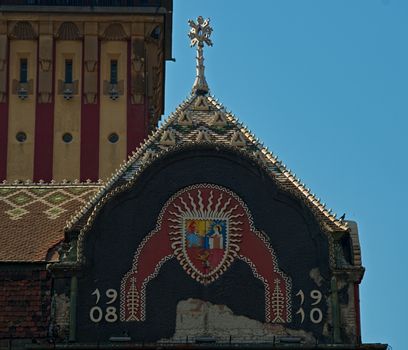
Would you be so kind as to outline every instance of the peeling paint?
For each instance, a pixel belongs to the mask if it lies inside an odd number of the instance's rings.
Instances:
[[[353,284],[345,282],[341,284],[343,292],[349,297],[346,299],[344,298],[345,303],[340,303],[341,317],[341,323],[343,327],[343,330],[347,339],[352,342],[357,342],[356,327],[356,312],[354,302],[354,294]]]
[[[177,306],[176,330],[172,338],[168,339],[162,339],[161,342],[173,342],[184,341],[188,339],[191,341],[198,337],[212,337],[221,342],[226,341],[238,342],[251,341],[279,341],[279,337],[298,337],[305,343],[314,343],[315,339],[311,333],[300,330],[289,329],[279,324],[265,323],[242,316],[234,314],[231,309],[224,305],[217,305],[201,300],[192,298],[180,301]]]
[[[323,326],[323,329],[322,334],[326,337],[328,338],[331,337],[332,333],[332,329],[333,327],[331,322],[332,320],[333,315],[332,304],[329,296],[325,296],[325,298],[324,299],[327,306],[327,317],[326,321]]]
[[[311,278],[319,287],[321,286],[323,281],[323,277],[322,277],[318,268],[315,268],[311,270],[309,274]]]
[[[69,297],[64,294],[54,294],[55,312],[54,317],[54,321],[57,328],[59,337],[64,338],[69,332],[69,312],[70,306]]]

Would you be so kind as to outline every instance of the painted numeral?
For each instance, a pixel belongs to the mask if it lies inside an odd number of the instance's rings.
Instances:
[[[91,321],[95,323],[99,323],[103,319],[107,322],[112,323],[118,321],[117,308],[113,306],[107,306],[104,312],[100,306],[95,305],[90,309],[89,316]],[[105,304],[108,305],[114,303],[118,297],[118,293],[115,289],[109,288],[111,289],[107,289],[105,294],[108,299]],[[91,295],[95,295],[96,299],[94,304],[99,304],[101,297],[101,293],[97,287]]]
[[[109,289],[106,291],[106,295],[110,300],[105,304],[112,304],[117,298],[118,294],[116,290],[114,289]]]
[[[323,318],[323,314],[320,308],[316,307],[312,308],[308,316],[313,323],[317,324],[321,322]],[[296,296],[300,297],[300,304],[301,306],[296,313],[300,315],[301,321],[300,319],[300,323],[304,323],[306,317],[305,312],[302,306],[305,302],[305,295],[303,291],[304,290],[299,290]],[[322,299],[322,293],[318,290],[312,290],[310,293],[310,297],[313,301],[310,305],[314,306],[320,303]]]
[[[303,323],[305,318],[305,313],[303,309],[304,308],[300,308],[296,313],[296,314],[300,314],[301,318],[301,323]]]
[[[100,299],[100,293],[98,288],[96,288],[92,294],[92,295],[96,295],[96,300],[95,304],[98,304]]]
[[[323,318],[323,316],[322,311],[318,308],[313,308],[310,312],[310,318],[313,323],[317,324],[321,322]]]
[[[301,290],[300,289],[296,295],[297,296],[299,296],[301,300],[300,303],[300,305],[303,305],[304,301],[304,292]]]
[[[311,305],[315,305],[319,304],[322,298],[322,293],[318,290],[312,290],[310,294],[311,298],[315,300],[316,301],[311,304]]]
[[[114,307],[107,307],[106,310],[105,318],[106,322],[112,323],[117,321],[118,317],[116,312],[116,308]]]
[[[97,323],[98,323],[102,320],[103,314],[103,313],[102,309],[98,306],[91,307],[89,315],[92,322]]]

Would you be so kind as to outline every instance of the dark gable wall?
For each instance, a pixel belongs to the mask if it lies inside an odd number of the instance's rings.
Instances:
[[[110,305],[120,310],[119,299],[107,306],[104,291],[114,287],[119,293],[121,278],[130,270],[135,251],[143,238],[155,228],[158,216],[164,204],[174,193],[187,186],[199,183],[210,183],[223,186],[235,192],[246,204],[252,214],[256,229],[264,232],[268,236],[277,256],[280,269],[292,278],[292,322],[286,326],[295,329],[303,329],[314,334],[322,342],[330,341],[322,336],[323,323],[316,325],[307,320],[300,326],[300,316],[295,314],[300,306],[296,294],[301,288],[306,294],[318,287],[309,275],[310,270],[318,268],[325,281],[319,288],[325,296],[329,295],[330,278],[329,273],[328,240],[309,210],[301,201],[279,189],[269,175],[254,162],[228,150],[197,148],[174,153],[152,164],[139,178],[132,188],[112,198],[98,214],[91,229],[86,234],[84,249],[86,264],[79,280],[77,330],[79,341],[107,340],[111,336],[120,336],[125,330],[135,340],[151,341],[173,336],[176,322],[176,308],[178,301],[195,298],[226,305],[237,315],[242,315],[264,322],[264,288],[262,283],[254,277],[250,268],[243,261],[236,260],[231,266],[217,281],[205,287],[186,274],[176,259],[171,259],[161,269],[157,277],[148,284],[146,302],[146,322],[91,322],[89,316],[90,309],[95,305],[95,295],[90,295],[97,288],[102,292],[98,305],[103,309]],[[327,319],[327,304],[323,302],[319,305]],[[310,302],[303,305],[306,315],[311,310]]]

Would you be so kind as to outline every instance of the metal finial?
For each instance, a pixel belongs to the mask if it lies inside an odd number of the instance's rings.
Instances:
[[[188,35],[191,40],[191,47],[197,46],[196,65],[196,78],[192,90],[192,92],[198,95],[203,95],[208,94],[209,90],[204,74],[204,60],[203,51],[204,43],[209,46],[213,46],[210,36],[213,30],[209,25],[210,19],[204,20],[202,16],[197,17],[197,23],[192,20],[189,20],[188,23],[191,28]]]

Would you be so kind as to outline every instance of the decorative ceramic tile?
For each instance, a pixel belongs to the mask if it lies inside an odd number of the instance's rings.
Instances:
[[[28,211],[23,208],[21,208],[15,207],[15,208],[5,211],[6,214],[8,214],[11,220],[16,220],[20,219],[25,215],[29,213],[29,211]]]
[[[4,213],[12,220],[18,220],[29,214],[31,210],[37,210],[38,204],[47,207],[43,212],[49,219],[53,220],[58,218],[61,214],[65,212],[64,206],[71,202],[76,202],[78,207],[86,202],[95,191],[95,187],[79,186],[57,186],[39,187],[21,185],[21,187],[17,186],[0,188],[0,202],[5,208]]]

